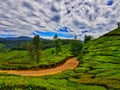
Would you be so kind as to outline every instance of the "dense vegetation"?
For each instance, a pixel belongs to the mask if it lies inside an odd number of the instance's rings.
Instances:
[[[99,38],[88,42],[83,46],[82,53],[83,57],[79,56],[83,59],[80,59],[80,64],[76,69],[72,70],[68,70],[56,75],[39,77],[27,77],[11,75],[5,73],[1,73],[0,76],[0,89],[6,89],[4,90],[11,89],[16,89],[23,90],[21,89],[32,90],[40,90],[38,89],[45,90],[120,90],[120,47],[120,28],[119,28],[115,30],[102,36]],[[51,53],[52,47],[51,50],[47,49],[46,50],[48,55]],[[44,58],[46,55],[46,53],[44,53],[45,56],[43,56]],[[64,46],[65,48],[69,46]],[[13,81],[14,79],[14,83]]]
[[[57,35],[55,35],[54,38],[54,40],[51,40],[39,39],[39,36],[35,36],[33,39],[23,40],[19,39],[21,40],[8,40],[4,39],[0,41],[1,42],[0,47],[1,48],[0,55],[0,69],[13,69],[17,70],[24,69],[47,68],[52,66],[56,66],[56,65],[61,63],[62,64],[65,60],[65,59],[69,57],[73,56],[75,55],[71,52],[72,46],[71,48],[71,43],[76,42],[76,46],[75,44],[74,46],[79,48],[76,49],[74,50],[80,52],[79,47],[80,49],[81,48],[83,47],[81,45],[80,47],[79,46],[79,44],[77,46],[77,42],[78,43],[80,42],[80,45],[83,44],[79,41],[80,40],[63,40],[59,39]],[[47,45],[47,47],[45,46],[43,45]],[[19,45],[18,43],[19,41]],[[52,47],[51,45],[52,43]],[[9,42],[6,42],[7,41]]]
[[[26,37],[30,39],[22,39],[24,38],[16,39],[18,38],[12,39],[4,38],[0,38],[0,43],[5,45],[4,46],[2,49],[4,50],[8,49],[11,50],[26,50],[26,44],[30,42],[31,42],[32,38]],[[42,50],[45,49],[50,48],[55,46],[54,43],[54,41],[53,40],[45,39],[40,38],[40,40],[42,47],[41,46]],[[67,39],[61,39],[61,44],[63,45],[70,44],[71,40]]]
[[[71,46],[70,50],[74,56],[76,56],[80,55],[83,45],[82,41],[78,40],[72,40],[71,42]]]
[[[30,60],[34,63],[39,63],[41,55],[41,44],[39,35],[38,35],[34,36],[34,37],[30,43],[28,43],[27,48],[29,52]]]
[[[48,65],[49,67],[49,64],[56,64],[64,60],[68,57],[71,56],[71,53],[69,49],[70,47],[70,45],[66,45],[62,46],[62,52],[57,55],[54,53],[53,55],[52,50],[55,50],[55,48],[51,48],[43,50],[41,53],[42,53],[41,58],[39,63],[35,63],[31,61],[29,54],[30,53],[26,50],[16,50],[8,51],[0,52],[0,68],[3,69],[29,69],[33,67],[34,68],[36,66],[43,66],[44,68],[44,65]]]
[[[80,79],[80,81],[78,82],[85,84],[96,85],[103,86],[110,89],[120,89],[120,28],[118,28],[104,35],[99,38],[89,42],[84,46],[83,51],[82,63],[79,68],[83,68],[87,71],[84,72],[84,78]]]

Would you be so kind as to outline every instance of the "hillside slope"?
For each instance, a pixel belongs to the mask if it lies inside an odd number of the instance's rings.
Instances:
[[[105,63],[120,64],[119,60],[120,58],[120,29],[117,29],[113,31],[104,35],[101,37],[88,43],[86,43],[88,44],[84,46],[84,49],[83,54],[84,52],[83,59],[85,61],[92,61],[90,60],[95,61],[103,62]],[[94,68],[94,64],[92,67]]]
[[[23,69],[35,68],[37,66],[49,66],[51,63],[51,65],[53,64],[57,64],[63,61],[67,58],[71,56],[72,56],[70,51],[69,48],[70,50],[70,45],[63,45],[62,48],[63,51],[58,54],[58,55],[54,53],[52,53],[52,50],[55,50],[55,48],[49,48],[44,50],[43,49],[41,53],[42,53],[40,60],[40,62],[39,63],[35,63],[35,61],[31,61],[29,53],[27,50],[18,50],[2,51],[0,53],[0,69],[12,69],[10,70],[14,69],[12,70],[16,69],[14,70],[18,69],[17,70],[21,69],[25,70]],[[0,45],[1,47],[2,45],[2,44]]]
[[[90,75],[89,79],[86,79],[89,77],[85,76],[87,77],[85,80],[85,78],[81,80],[80,79],[80,83],[84,83],[84,84],[88,83],[89,84],[102,85],[106,87],[106,88],[113,89],[118,89],[120,90],[120,28],[116,29],[102,36],[101,37],[90,42],[85,45],[83,51],[83,64],[80,65],[80,67],[83,67],[89,69],[84,73]]]

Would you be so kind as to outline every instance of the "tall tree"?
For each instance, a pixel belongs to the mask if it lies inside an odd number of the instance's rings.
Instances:
[[[74,40],[72,41],[71,42],[71,47],[70,51],[71,51],[73,55],[77,56],[80,55],[83,45],[82,41],[78,40]]]
[[[93,37],[89,35],[85,35],[84,38],[84,43],[86,43],[91,40],[92,40]]]
[[[28,43],[27,45],[27,49],[29,53],[30,59],[33,63],[34,61],[35,55],[34,51],[34,47],[32,43]]]
[[[39,35],[37,35],[33,37],[32,42],[27,45],[27,49],[28,49],[30,55],[30,59],[34,62],[39,63],[41,52],[40,42],[40,38]]]
[[[39,35],[36,35],[32,40],[34,50],[36,62],[39,63],[41,53],[40,50],[41,49],[40,46],[40,39]]]
[[[55,46],[55,50],[56,54],[57,54],[62,51],[61,46],[61,40],[58,38],[57,33],[54,37]]]
[[[58,38],[57,34],[54,35],[54,40],[57,40]]]
[[[120,27],[120,22],[117,23],[118,27],[119,29]]]

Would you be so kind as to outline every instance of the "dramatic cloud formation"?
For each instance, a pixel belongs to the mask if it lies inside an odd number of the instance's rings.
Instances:
[[[119,0],[0,0],[0,37],[3,36],[32,36],[38,34],[39,34],[44,37],[48,37],[48,38],[55,34],[59,34],[60,37],[71,38],[75,35],[82,39],[85,34],[92,35],[95,37],[97,37],[117,27],[116,24],[120,19],[120,7]]]

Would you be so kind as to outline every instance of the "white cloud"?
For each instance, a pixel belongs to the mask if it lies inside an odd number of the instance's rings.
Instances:
[[[35,30],[52,31],[56,31],[60,28],[65,26],[70,28],[71,31],[67,33],[74,34],[75,34],[79,36],[79,38],[83,38],[83,35],[86,34],[90,34],[95,36],[96,37],[97,37],[117,27],[116,24],[119,20],[120,22],[120,7],[119,0],[114,0],[113,4],[107,6],[108,0],[6,0],[0,0],[0,34],[6,34],[4,33],[11,34],[15,34],[18,36],[22,35],[26,35],[30,36]],[[85,33],[81,33],[86,29],[90,31],[90,32]],[[10,32],[6,32],[5,30],[10,30]]]

